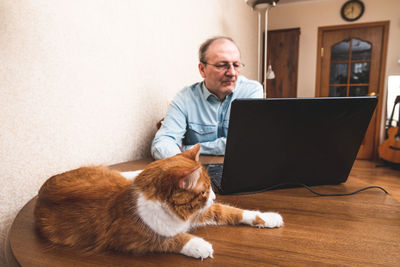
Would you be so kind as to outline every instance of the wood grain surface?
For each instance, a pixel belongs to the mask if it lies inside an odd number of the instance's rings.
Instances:
[[[19,213],[12,226],[9,237],[12,252],[19,264],[23,266],[335,266],[339,265],[350,266],[400,266],[400,205],[398,201],[400,197],[400,172],[392,169],[376,167],[375,163],[357,160],[346,183],[332,186],[317,186],[312,188],[322,193],[336,193],[351,192],[362,187],[373,185],[380,185],[396,194],[388,195],[377,189],[365,191],[355,195],[342,197],[319,197],[302,188],[281,189],[255,194],[236,196],[217,196],[217,201],[228,203],[241,208],[280,212],[286,224],[280,229],[261,229],[244,226],[209,226],[196,229],[192,233],[202,237],[213,245],[215,258],[202,261],[177,254],[154,254],[140,255],[122,254],[110,252],[92,255],[85,255],[78,251],[67,248],[56,248],[50,249],[48,243],[37,235],[34,228],[33,213],[36,197],[29,201]],[[114,165],[112,168],[125,171],[143,168],[150,160],[148,159]],[[211,162],[222,161],[220,157],[201,157],[202,162]]]

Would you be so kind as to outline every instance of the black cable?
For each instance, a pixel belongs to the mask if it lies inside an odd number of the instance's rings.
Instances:
[[[349,193],[345,193],[327,194],[319,193],[312,189],[308,185],[301,183],[281,183],[283,184],[278,184],[270,187],[259,190],[244,192],[232,193],[235,195],[244,195],[248,194],[259,193],[275,189],[283,188],[288,187],[297,187],[301,186],[305,188],[314,194],[318,196],[346,196],[353,195],[366,190],[371,189],[378,189],[382,190],[385,194],[389,194],[385,189],[379,186],[369,186]],[[216,166],[221,168],[219,169],[222,171],[222,166],[223,166],[222,162],[217,164],[205,164],[206,167],[208,172],[210,171],[208,167],[210,166],[212,167]],[[222,176],[222,172],[221,173],[221,177]],[[210,176],[212,176],[211,173]]]
[[[353,195],[362,191],[375,188],[383,191],[387,194],[389,194],[385,189],[379,186],[371,186],[360,189],[350,193],[345,193],[329,194],[325,194],[319,193],[315,191],[308,186],[304,184],[300,184],[311,192],[319,196],[346,196]]]
[[[379,186],[370,186],[363,188],[360,189],[353,192],[347,193],[326,194],[319,193],[314,190],[310,188],[310,186],[300,183],[283,183],[260,190],[248,192],[234,193],[236,195],[244,195],[248,194],[259,193],[275,189],[287,187],[296,187],[301,186],[305,188],[314,194],[318,196],[347,196],[356,194],[362,191],[364,191],[370,189],[378,189],[382,190],[385,194],[389,194],[385,189]]]

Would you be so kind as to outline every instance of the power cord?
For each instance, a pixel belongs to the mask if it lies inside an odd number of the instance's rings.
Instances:
[[[244,195],[248,194],[259,193],[275,189],[293,187],[298,187],[300,186],[305,188],[315,195],[324,197],[327,196],[346,196],[353,195],[366,190],[373,189],[378,189],[382,190],[385,194],[389,194],[385,189],[379,186],[370,186],[363,188],[360,189],[353,192],[347,193],[324,194],[322,193],[316,192],[315,190],[311,189],[311,187],[305,184],[299,183],[282,183],[284,184],[280,184],[260,190],[249,192],[233,193],[236,195]]]
[[[387,194],[389,194],[385,189],[379,186],[370,186],[363,188],[360,189],[350,193],[345,193],[329,194],[325,194],[319,193],[315,191],[308,186],[304,184],[300,184],[304,187],[311,192],[319,196],[347,196],[356,194],[362,191],[364,191],[370,189],[376,188],[381,190]]]

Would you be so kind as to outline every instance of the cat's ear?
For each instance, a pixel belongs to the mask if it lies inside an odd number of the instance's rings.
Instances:
[[[202,170],[202,168],[200,167],[196,169],[183,177],[184,178],[179,179],[179,180],[178,184],[179,188],[187,190],[196,188],[197,182],[201,174]]]
[[[191,159],[195,161],[199,161],[200,149],[201,147],[199,143],[188,149],[181,154],[187,158]]]

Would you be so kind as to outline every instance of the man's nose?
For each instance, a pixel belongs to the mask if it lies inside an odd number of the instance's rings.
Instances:
[[[226,74],[229,75],[234,75],[238,72],[237,71],[234,66],[233,64],[229,64],[229,66],[227,70],[226,69]]]

